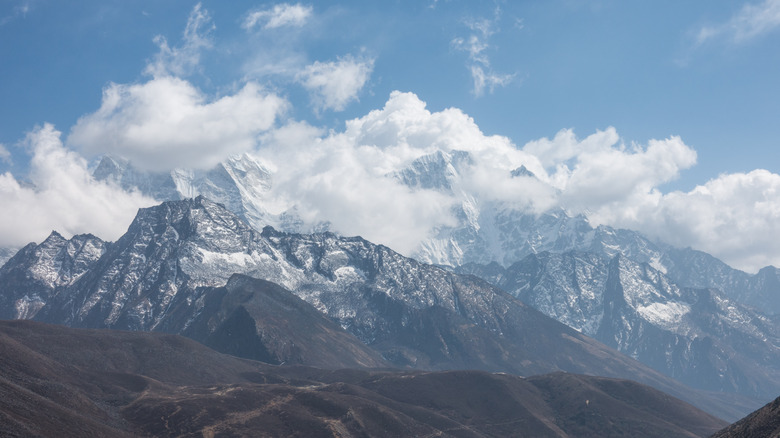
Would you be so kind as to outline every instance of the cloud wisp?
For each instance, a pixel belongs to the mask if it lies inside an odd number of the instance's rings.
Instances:
[[[4,162],[9,163],[11,159],[11,155],[7,148],[6,148],[4,144],[0,143],[0,161]]]
[[[32,7],[32,0],[22,0],[15,6],[11,10],[10,14],[0,18],[0,26],[3,26],[13,21],[18,18],[25,18],[30,11]]]
[[[152,77],[175,76],[186,76],[199,66],[201,51],[213,47],[212,34],[215,27],[207,10],[203,9],[199,2],[194,7],[189,16],[182,38],[182,42],[180,46],[170,47],[165,37],[159,35],[154,38],[154,42],[158,45],[159,51],[147,65],[144,72]]]
[[[741,44],[755,39],[780,28],[780,0],[765,0],[760,3],[746,4],[728,21],[718,25],[701,27],[696,36],[696,44],[701,45],[709,41],[722,38],[737,44]]]
[[[500,17],[500,9],[496,8],[493,19],[469,19],[464,22],[471,32],[468,37],[460,37],[453,39],[451,43],[454,49],[468,53],[468,68],[471,73],[473,81],[473,94],[477,97],[483,96],[486,91],[492,94],[497,87],[503,87],[515,80],[516,74],[501,74],[492,70],[487,52],[490,47],[488,39],[497,32],[497,23]]]
[[[284,27],[302,27],[312,15],[313,9],[312,5],[293,4],[284,3],[275,5],[269,9],[255,10],[247,14],[241,26],[247,30],[251,30],[259,26],[264,29],[274,29]]]

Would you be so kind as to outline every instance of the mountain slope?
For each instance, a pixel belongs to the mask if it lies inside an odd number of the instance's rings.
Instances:
[[[0,435],[89,436],[414,436],[478,437],[493,436],[622,436],[629,430],[636,437],[673,436],[688,437],[705,436],[724,426],[723,422],[671,397],[633,382],[559,373],[527,379],[512,376],[471,371],[429,373],[407,372],[328,371],[301,367],[274,367],[217,353],[182,337],[150,333],[70,329],[26,321],[0,322],[0,352],[0,388],[4,396],[0,398]],[[572,422],[579,417],[593,421]]]
[[[506,269],[497,266],[483,267],[476,265],[465,266],[460,270],[491,278],[496,284],[540,311],[652,367],[693,387],[715,391],[735,392],[766,399],[773,397],[780,389],[780,334],[776,318],[768,317],[734,303],[715,290],[679,288],[662,273],[646,264],[639,264],[619,255],[611,259],[593,253],[571,252],[556,254],[546,252],[529,256]]]
[[[240,275],[232,275],[224,287],[206,289],[201,296],[205,304],[200,312],[193,318],[183,309],[184,318],[177,318],[179,309],[174,305],[160,330],[183,334],[221,352],[274,364],[301,364],[329,368],[376,368],[389,366],[379,354],[327,318],[307,303],[280,286],[270,282]],[[184,327],[176,324],[186,320]]]
[[[469,179],[472,158],[467,152],[455,151],[448,153],[439,151],[419,158],[392,176],[413,190],[434,190],[451,196],[456,202],[452,212],[457,222],[454,226],[440,228],[435,235],[422,242],[414,257],[424,262],[456,267],[472,263],[486,265],[495,262],[506,268],[530,255],[545,252],[561,253],[573,250],[592,253],[610,258],[619,255],[638,263],[646,263],[666,275],[674,282],[684,287],[719,289],[735,302],[755,307],[768,314],[780,314],[780,271],[769,266],[754,276],[732,268],[711,255],[688,248],[681,249],[651,240],[634,231],[603,226],[593,227],[584,215],[571,216],[562,210],[551,210],[539,214],[528,208],[497,200],[483,199],[471,192],[464,182]],[[534,175],[524,167],[511,172],[512,177],[535,179]]]
[[[780,396],[778,398],[739,421],[725,428],[712,436],[712,438],[776,438],[780,437]]]

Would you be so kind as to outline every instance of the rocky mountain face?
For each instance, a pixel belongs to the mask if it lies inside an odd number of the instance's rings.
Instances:
[[[389,364],[422,369],[477,369],[532,375],[556,370],[635,379],[696,403],[725,418],[732,418],[757,406],[749,400],[710,395],[683,388],[680,384],[540,313],[505,292],[473,276],[463,276],[401,256],[386,247],[372,244],[358,237],[347,238],[328,233],[304,235],[279,232],[269,227],[258,233],[223,206],[201,197],[141,209],[126,233],[117,242],[105,245],[101,256],[89,259],[85,270],[62,269],[57,256],[37,257],[34,246],[11,259],[3,268],[0,278],[0,296],[17,296],[22,284],[6,289],[23,272],[50,272],[35,307],[25,313],[11,313],[15,316],[71,326],[182,333],[234,353],[280,363],[286,361],[312,364],[318,349],[297,335],[326,338],[336,354],[342,352],[349,357],[331,366]],[[51,237],[46,254],[67,255],[71,242]],[[274,283],[253,284],[234,272]],[[315,318],[302,301],[335,324]],[[362,348],[349,340],[355,337],[363,343]],[[283,287],[302,300],[284,294]],[[282,313],[274,320],[273,308]]]
[[[467,264],[460,271],[483,276],[538,310],[652,367],[693,387],[715,391],[735,392],[769,399],[780,391],[780,325],[777,318],[763,315],[748,307],[737,304],[715,289],[680,288],[665,275],[648,264],[640,264],[618,254],[611,259],[594,253],[570,251],[565,253],[542,253],[529,256],[505,269],[495,265],[488,267]]]
[[[433,189],[449,194],[459,200],[453,211],[459,224],[440,229],[436,235],[423,242],[414,257],[425,262],[454,267],[471,264],[488,265],[493,262],[506,268],[530,255],[545,252],[561,253],[569,251],[589,252],[610,258],[619,255],[638,263],[646,263],[667,276],[670,280],[683,287],[717,289],[736,302],[754,307],[768,314],[780,314],[780,273],[776,267],[766,267],[754,276],[732,268],[709,254],[688,248],[682,249],[650,240],[634,231],[603,226],[592,227],[584,215],[571,216],[562,210],[554,210],[538,215],[502,202],[479,200],[462,187],[463,175],[468,172],[470,158],[467,152],[437,153],[414,160],[405,170],[392,175],[412,189]],[[513,177],[536,178],[528,169],[520,168],[511,173]]]
[[[260,229],[266,225],[279,225],[284,219],[268,212],[265,207],[266,196],[272,181],[270,172],[257,160],[246,154],[232,157],[208,171],[196,170],[176,169],[170,172],[157,173],[138,170],[125,160],[107,156],[103,157],[93,172],[93,176],[99,181],[110,181],[127,190],[137,190],[159,201],[178,200],[196,197],[201,195],[224,205],[231,211],[256,228]],[[284,217],[289,221],[295,219],[290,219],[289,214]]]
[[[0,269],[0,277],[2,277],[2,294],[0,294],[0,319],[30,319],[54,296],[56,290],[69,286],[83,275],[106,251],[109,244],[94,236],[88,234],[75,236],[67,240],[55,231],[40,244],[31,243],[20,250]]]
[[[1,267],[14,255],[18,252],[19,248],[7,247],[3,248],[0,248],[0,267]]]
[[[776,438],[780,437],[780,396],[778,398],[759,409],[737,422],[725,428],[712,436],[712,438]]]
[[[544,252],[564,252],[573,250],[594,253],[611,258],[618,254],[638,263],[648,263],[681,287],[718,289],[731,299],[770,314],[780,314],[780,270],[769,266],[754,276],[732,268],[711,255],[688,248],[682,249],[650,240],[636,232],[604,226],[593,227],[583,215],[571,216],[561,209],[538,214],[505,202],[481,199],[467,188],[464,183],[474,159],[465,151],[438,152],[415,159],[405,168],[389,175],[414,190],[434,190],[446,194],[456,200],[452,213],[457,225],[439,228],[431,237],[421,242],[412,257],[426,263],[455,267],[472,263],[487,265],[494,262],[507,267],[529,255]],[[175,170],[169,173],[157,174],[139,171],[121,159],[104,157],[93,173],[98,180],[110,180],[127,189],[136,189],[160,201],[175,200],[202,195],[225,206],[255,228],[260,229],[268,225],[287,232],[309,232],[328,229],[327,222],[305,230],[295,207],[280,214],[269,213],[265,206],[273,180],[271,172],[249,155],[234,157],[208,171]],[[513,178],[537,178],[533,173],[522,167],[510,172]]]
[[[198,292],[199,298],[203,303],[202,309],[193,318],[190,307],[181,302],[169,309],[160,330],[182,334],[221,352],[278,365],[286,364],[290,365],[303,364],[325,368],[374,368],[389,367],[389,363],[382,359],[380,354],[366,345],[304,301],[275,283],[236,274],[228,280],[224,287],[208,287]]]
[[[0,321],[0,435],[4,436],[113,437],[157,436],[405,436],[492,437],[522,435],[541,437],[596,436],[655,437],[659,436],[704,437],[725,426],[724,422],[666,394],[631,381],[558,373],[526,379],[510,375],[471,371],[428,372],[406,371],[325,370],[303,367],[274,366],[221,354],[185,338],[167,334],[100,330],[78,330],[27,321]]]

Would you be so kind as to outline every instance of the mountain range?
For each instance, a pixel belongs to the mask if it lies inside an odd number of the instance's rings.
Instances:
[[[257,232],[220,204],[199,197],[142,209],[119,241],[108,243],[88,234],[65,239],[55,232],[40,244],[28,244],[0,269],[3,319],[29,319],[78,327],[168,332],[186,335],[222,351],[272,363],[293,363],[331,367],[401,367],[432,370],[471,369],[529,375],[560,371],[633,379],[675,395],[726,419],[736,419],[760,405],[761,399],[691,390],[528,306],[506,292],[474,276],[464,276],[399,255],[388,248],[357,237],[341,237],[332,233],[306,234],[283,233],[267,227]]]
[[[570,251],[591,252],[611,258],[618,254],[638,263],[647,263],[681,287],[718,289],[731,299],[770,315],[780,313],[780,270],[769,265],[753,275],[733,268],[707,253],[689,248],[682,248],[649,239],[638,232],[601,225],[593,227],[584,215],[571,215],[559,208],[538,214],[506,202],[482,199],[463,184],[473,160],[467,151],[438,151],[414,160],[404,168],[388,175],[413,190],[432,190],[449,196],[456,200],[451,210],[457,224],[436,229],[434,234],[421,241],[410,256],[425,263],[454,267],[470,264],[486,265],[496,263],[505,268],[529,255],[547,251],[557,253]],[[271,226],[285,232],[307,233],[328,230],[328,219],[324,218],[315,224],[304,224],[294,206],[279,214],[271,214],[266,208],[273,185],[273,174],[258,159],[246,154],[233,157],[208,171],[176,170],[165,173],[153,173],[136,169],[125,160],[105,156],[93,172],[96,180],[113,182],[128,190],[138,190],[160,201],[178,200],[201,195],[224,205],[256,229]],[[512,177],[535,179],[535,175],[523,166],[510,172]]]
[[[780,390],[778,371],[780,292],[780,270],[769,266],[753,275],[734,269],[709,254],[688,248],[679,248],[651,240],[634,231],[601,226],[592,227],[584,215],[571,216],[559,209],[537,215],[505,202],[480,199],[464,183],[473,160],[468,151],[438,151],[412,161],[407,167],[387,175],[414,190],[433,190],[458,200],[452,208],[458,224],[437,229],[435,234],[420,243],[412,256],[417,260],[450,268],[457,272],[476,275],[514,295],[536,309],[687,384],[704,389],[735,392],[770,399]],[[288,232],[305,232],[293,209],[275,217],[262,209],[273,183],[272,173],[247,154],[230,160],[194,179],[198,184],[182,183],[182,176],[193,172],[175,171],[168,174],[148,174],[106,156],[95,171],[96,179],[116,181],[126,188],[137,188],[162,200],[180,198],[201,192],[226,206],[258,230],[267,224]],[[523,166],[511,172],[513,178],[537,178]],[[180,187],[179,191],[153,192],[145,187]],[[608,268],[611,260],[618,260],[610,276]],[[616,305],[618,309],[605,315],[604,308]],[[541,277],[523,284],[520,278]],[[606,288],[608,278],[612,279],[610,292]],[[631,297],[641,297],[641,304]]]
[[[734,392],[769,399],[780,392],[780,338],[778,317],[765,315],[729,299],[717,289],[680,288],[665,275],[646,263],[638,263],[618,254],[611,258],[591,252],[570,251],[563,253],[544,252],[531,255],[505,269],[499,266],[466,265],[458,268],[459,272],[472,274],[491,279],[495,284],[534,308],[690,386],[713,391]]]

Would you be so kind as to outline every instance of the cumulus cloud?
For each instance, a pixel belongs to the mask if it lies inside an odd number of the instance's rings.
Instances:
[[[316,62],[305,67],[298,75],[298,81],[311,93],[313,102],[317,110],[331,109],[338,111],[345,109],[346,105],[352,101],[357,100],[358,94],[368,80],[373,70],[374,59],[358,59],[351,56],[346,56],[335,61],[329,62]]]
[[[768,265],[780,266],[780,256],[776,244],[780,236],[780,176],[765,170],[755,170],[748,173],[724,174],[688,192],[677,191],[646,198],[644,203],[633,206],[636,214],[627,215],[614,208],[610,221],[619,226],[641,230],[677,246],[688,246],[709,252],[735,267],[752,272]]]
[[[210,168],[230,155],[255,149],[257,135],[273,126],[278,115],[287,109],[288,103],[277,95],[265,92],[259,85],[250,82],[234,94],[211,100],[186,80],[164,75],[141,84],[111,84],[104,89],[101,107],[94,113],[81,117],[71,131],[67,142],[90,154],[114,154],[129,159],[139,168],[156,171],[170,170],[177,167]]]
[[[242,24],[243,29],[250,30],[261,24],[263,29],[273,29],[287,26],[294,27],[302,27],[311,16],[313,9],[311,5],[304,6],[299,3],[295,4],[282,3],[275,5],[270,9],[256,10],[249,13]]]
[[[560,131],[553,141],[545,139],[527,144],[524,150],[540,158],[548,167],[550,185],[560,190],[560,202],[566,208],[577,212],[594,211],[614,208],[621,210],[634,199],[654,195],[657,186],[677,178],[681,170],[689,168],[695,164],[697,156],[695,151],[683,143],[679,136],[663,140],[651,140],[645,149],[639,145],[625,146],[614,128],[610,127],[606,130],[597,132],[579,142],[571,130]]]
[[[554,136],[533,141],[519,147],[506,137],[484,134],[472,118],[455,107],[432,113],[414,93],[393,92],[384,107],[347,122],[344,130],[327,132],[303,122],[294,122],[264,134],[259,154],[274,174],[274,186],[268,199],[277,213],[293,206],[309,226],[328,220],[333,230],[346,234],[356,234],[411,255],[423,240],[432,237],[441,227],[455,226],[458,220],[451,208],[468,199],[484,206],[492,202],[538,214],[552,208],[563,208],[572,213],[586,213],[595,224],[635,229],[681,247],[689,246],[706,251],[739,268],[754,271],[769,263],[779,264],[778,253],[771,243],[780,237],[780,176],[764,171],[722,176],[689,192],[662,193],[661,187],[695,164],[698,154],[677,136],[650,140],[645,145],[625,144],[614,127],[580,138],[567,128]],[[405,186],[391,175],[410,166],[414,160],[439,151],[450,154],[460,151],[468,152],[470,159],[458,169],[457,184],[448,191]],[[535,177],[513,177],[511,171],[524,165]]]
[[[67,235],[90,232],[106,240],[115,240],[125,231],[139,208],[152,205],[156,202],[137,193],[127,193],[112,185],[95,181],[90,174],[85,160],[76,153],[65,148],[60,139],[61,134],[49,123],[28,133],[25,141],[32,154],[30,165],[29,183],[21,183],[10,173],[0,174],[0,200],[6,213],[0,216],[0,246],[17,247],[32,241],[41,242],[53,229]]]
[[[471,73],[473,81],[473,94],[477,97],[483,96],[486,90],[492,94],[497,87],[506,86],[515,79],[516,74],[500,74],[492,70],[487,52],[490,46],[488,42],[489,38],[497,32],[496,26],[500,16],[500,9],[496,8],[493,19],[469,19],[465,23],[472,33],[467,37],[460,37],[453,39],[451,43],[454,48],[468,53],[468,67]]]
[[[752,40],[777,29],[780,25],[780,0],[765,0],[760,3],[746,4],[728,21],[719,25],[702,27],[698,32],[696,39],[698,45],[717,38],[725,38],[736,43],[742,43]]]
[[[485,135],[468,115],[455,108],[434,112],[427,110],[425,103],[412,93],[393,92],[384,107],[347,122],[343,132],[325,132],[302,122],[292,123],[264,135],[259,155],[273,172],[274,184],[269,197],[277,213],[293,207],[308,227],[327,220],[333,230],[350,235],[358,234],[372,241],[385,244],[405,254],[412,254],[422,241],[434,235],[437,229],[457,225],[452,207],[462,201],[464,194],[514,203],[522,207],[548,208],[551,189],[540,181],[511,177],[511,170],[522,165],[539,172],[545,172],[538,159],[515,147],[506,137]],[[473,165],[464,168],[460,188],[452,192],[408,187],[391,175],[409,166],[414,160],[437,151],[468,151],[473,159]]]
[[[323,136],[324,132],[303,122],[295,122],[265,136],[260,155],[273,171],[274,184],[269,198],[277,213],[294,208],[308,228],[326,221],[332,230],[349,235],[360,235],[374,242],[392,245],[393,249],[409,254],[421,241],[429,236],[432,227],[453,223],[448,210],[452,200],[444,194],[432,191],[414,192],[386,174],[387,167],[384,160],[392,155],[377,145],[360,144],[350,133],[333,133]]]
[[[191,12],[184,31],[181,45],[174,47],[170,47],[165,37],[158,35],[154,40],[159,47],[159,51],[146,67],[145,73],[155,77],[159,77],[171,75],[178,76],[183,76],[190,73],[199,64],[201,51],[212,46],[211,34],[215,27],[208,12],[198,2]]]

